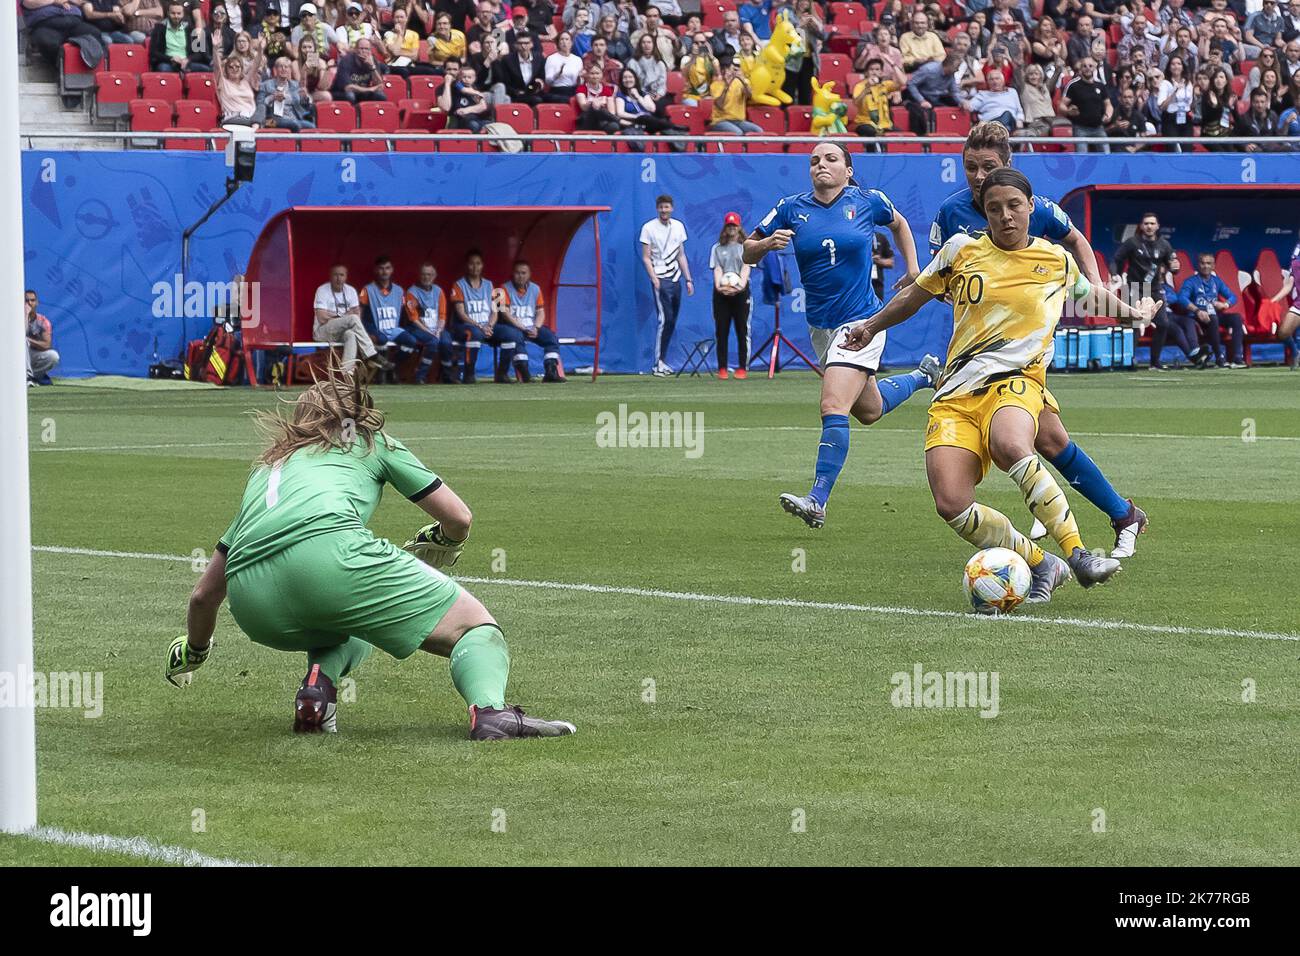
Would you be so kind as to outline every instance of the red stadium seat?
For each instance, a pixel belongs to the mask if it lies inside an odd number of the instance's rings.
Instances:
[[[403,114],[402,123],[402,129],[410,131],[422,131],[435,133],[445,129],[448,118],[447,114],[435,108],[430,108],[422,110],[411,109]]]
[[[390,73],[384,76],[382,83],[383,89],[389,102],[396,102],[410,96],[410,91],[406,77]]]
[[[64,43],[60,49],[58,62],[59,78],[59,93],[65,95],[79,93],[95,88],[95,78],[98,73],[107,72],[107,64],[103,59],[96,68],[87,67],[76,44]]]
[[[575,132],[577,115],[574,107],[567,104],[541,104],[536,107],[536,117],[537,127],[569,133]]]
[[[340,132],[353,132],[357,127],[357,120],[355,107],[351,104],[346,102],[327,102],[317,104],[317,125],[318,129]]]
[[[786,109],[788,132],[794,134],[806,134],[811,132],[811,124],[812,108],[808,106],[789,105]]]
[[[862,20],[866,20],[869,14],[867,9],[858,3],[850,2],[833,2],[828,5],[827,10],[831,22],[838,26],[852,25],[855,29]]]
[[[817,80],[822,84],[832,81],[837,83],[836,90],[842,92],[848,73],[852,71],[852,57],[839,53],[824,53],[819,55]]]
[[[701,135],[704,131],[706,113],[701,108],[688,106],[672,105],[667,108],[667,115],[670,121],[678,126],[685,127],[691,135]]]
[[[400,113],[395,105],[388,102],[362,102],[359,106],[359,127],[367,131],[396,132],[399,128]]]
[[[786,152],[787,144],[776,140],[757,140],[752,138],[748,138],[745,145],[748,153],[782,153]],[[798,145],[808,145],[806,144],[795,144]]]
[[[530,133],[535,129],[535,120],[532,107],[526,104],[507,103],[495,106],[495,120],[500,123],[505,123],[517,132]]]
[[[531,144],[531,151],[540,153],[570,152],[570,142],[563,140],[533,140]],[[551,129],[537,129],[537,133],[562,134],[566,131]]]
[[[436,108],[436,100],[432,98],[405,98],[397,102],[401,130],[410,128],[411,117],[429,113]]]
[[[178,125],[201,128],[209,128],[218,125],[219,113],[216,104],[206,101],[180,100],[175,103],[175,111]]]
[[[572,143],[574,152],[583,153],[611,153],[615,151],[615,143],[612,137],[605,136],[597,136],[592,138],[576,140]]]
[[[760,127],[766,132],[780,135],[786,133],[786,117],[783,111],[777,107],[759,106],[751,106],[747,111],[747,119]]]
[[[435,99],[443,83],[443,76],[412,76],[409,81],[411,99]]]
[[[437,143],[433,134],[419,139],[398,139],[393,141],[394,152],[427,152],[431,153],[437,151]]]
[[[905,106],[900,105],[891,107],[891,121],[894,130],[903,131],[910,131],[910,116]]]
[[[964,137],[969,134],[971,127],[971,114],[960,107],[936,107],[934,112],[936,120],[935,132],[937,135],[956,136]]]
[[[141,75],[141,97],[145,99],[153,99],[162,100],[173,104],[182,98],[182,80],[180,75],[173,73],[147,72]]]
[[[895,138],[909,136],[909,133],[887,133],[885,139],[887,152],[891,154],[904,153],[921,153],[923,150],[922,145],[919,141],[905,142],[898,142]]]
[[[1235,305],[1225,311],[1231,314],[1245,315],[1245,311],[1242,301],[1242,284],[1240,271],[1231,253],[1227,249],[1218,251],[1215,257],[1215,270],[1218,276],[1237,297],[1238,301]]]
[[[355,153],[385,153],[389,151],[389,142],[384,134],[390,132],[394,132],[396,128],[392,130],[363,127],[356,130],[357,133],[373,134],[374,138],[362,139],[355,139],[350,142],[351,151]],[[395,110],[390,111],[395,115]]]
[[[137,76],[149,70],[149,59],[146,46],[137,44],[113,44],[108,47],[108,70],[116,72],[129,72]]]
[[[319,152],[336,153],[341,151],[342,145],[340,140],[323,135],[320,131],[305,131],[299,145],[300,152]]]
[[[129,114],[129,104],[137,98],[137,79],[133,74],[126,72],[107,72],[95,74],[96,93],[93,106],[96,117],[103,119],[121,119]]]
[[[1284,283],[1284,272],[1274,250],[1270,248],[1264,248],[1257,258],[1253,272],[1253,280],[1259,287],[1262,294],[1265,298],[1270,298],[1280,292]]]
[[[1247,73],[1235,75],[1231,77],[1231,84],[1232,92],[1239,98],[1244,95],[1246,85],[1249,78],[1248,70]]]
[[[667,73],[665,89],[667,94],[676,97],[680,96],[685,90],[686,87],[684,75],[678,71],[675,70]]]
[[[130,102],[129,107],[131,131],[140,132],[153,132],[170,130],[172,126],[172,115],[171,105],[163,101],[137,99]]]
[[[437,142],[439,152],[446,153],[479,153],[481,143],[475,139],[456,139],[445,137],[440,137]]]
[[[272,152],[297,152],[297,144],[293,138],[282,135],[271,135],[260,131],[256,137],[256,148],[259,153]]]
[[[720,153],[741,153],[745,152],[744,137],[731,134],[707,130],[705,135],[709,137],[716,137],[717,139],[704,144],[704,151]]]
[[[202,130],[195,128],[183,128],[177,127],[172,132],[184,132],[196,134],[194,138],[170,138],[164,141],[164,148],[170,150],[190,150],[205,151],[207,147],[207,140],[202,135]]]
[[[207,101],[213,103],[217,102],[214,78],[211,73],[189,73],[184,75],[185,99]]]

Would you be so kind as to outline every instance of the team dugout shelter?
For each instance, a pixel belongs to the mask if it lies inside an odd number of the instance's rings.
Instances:
[[[257,322],[245,324],[242,333],[245,350],[289,349],[293,352],[322,349],[324,344],[313,341],[315,289],[328,281],[330,268],[339,262],[349,269],[349,284],[359,290],[372,280],[374,259],[385,254],[394,262],[394,281],[404,287],[413,282],[422,263],[432,262],[438,273],[437,283],[449,297],[452,284],[464,274],[465,255],[473,248],[483,253],[485,277],[499,287],[510,280],[516,260],[526,259],[547,303],[545,324],[556,333],[562,347],[591,349],[593,381],[599,371],[602,289],[599,214],[611,210],[606,206],[293,206],[271,216],[254,244],[246,272],[247,280],[260,283],[260,308]],[[589,224],[593,232],[595,262],[590,265],[591,282],[562,280],[567,253],[576,235]]]

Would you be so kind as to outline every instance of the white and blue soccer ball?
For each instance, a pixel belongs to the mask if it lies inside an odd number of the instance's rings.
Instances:
[[[1022,603],[1029,593],[1032,581],[1031,571],[1026,561],[1015,551],[1004,548],[990,548],[978,552],[966,563],[963,580],[964,590],[973,608],[983,614],[1008,614]]]

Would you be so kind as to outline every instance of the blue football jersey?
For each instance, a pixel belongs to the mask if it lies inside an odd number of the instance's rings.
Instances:
[[[756,231],[766,237],[781,228],[794,231],[792,243],[805,295],[807,322],[813,326],[828,330],[867,318],[883,308],[871,285],[873,244],[876,227],[889,225],[895,218],[894,205],[881,191],[847,185],[829,206],[819,202],[812,191],[783,198],[764,218]]]
[[[950,196],[942,203],[931,228],[930,237],[930,251],[932,256],[937,254],[942,245],[956,233],[975,235],[988,229],[988,224],[983,212],[975,206],[971,190],[966,188]],[[1074,226],[1067,214],[1054,202],[1041,196],[1034,196],[1028,232],[1031,237],[1039,237],[1058,243],[1068,235]]]

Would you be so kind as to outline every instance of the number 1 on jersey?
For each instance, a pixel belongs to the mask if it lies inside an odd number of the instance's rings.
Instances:
[[[836,264],[836,246],[833,239],[827,238],[822,241],[822,246],[829,249],[830,257],[830,264],[833,268]]]

